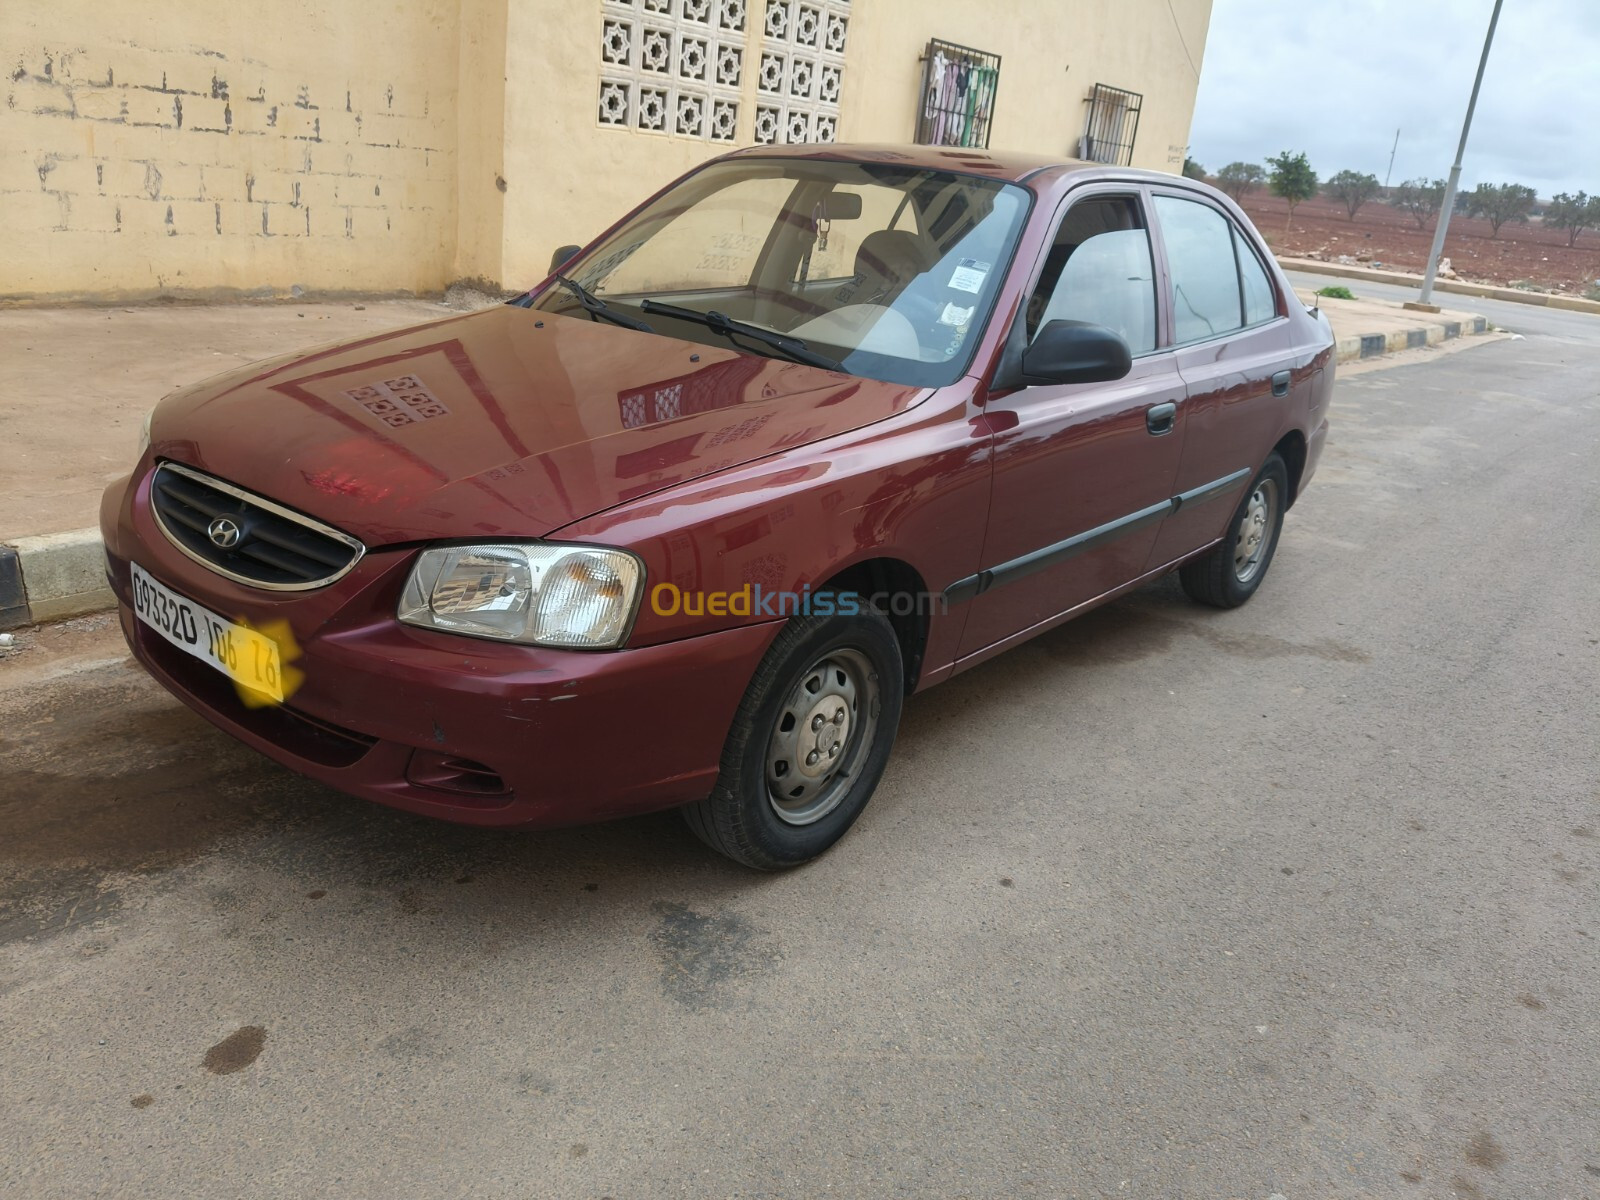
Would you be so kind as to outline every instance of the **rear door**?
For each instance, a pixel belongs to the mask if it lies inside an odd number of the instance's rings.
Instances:
[[[967,656],[1029,630],[1138,577],[1146,568],[1172,493],[1182,443],[1174,412],[1186,393],[1172,352],[1160,345],[1155,269],[1144,198],[1139,188],[1109,186],[1074,195],[1036,272],[1023,314],[1029,342],[1049,320],[1066,319],[1105,325],[1124,335],[1134,356],[1130,374],[1111,383],[1031,386],[989,397],[984,410],[992,433],[993,490],[978,593],[973,597],[960,653]]]
[[[1244,489],[1265,458],[1281,428],[1290,385],[1291,334],[1284,304],[1249,238],[1222,209],[1200,194],[1156,189],[1153,202],[1158,239],[1164,252],[1175,361],[1185,387],[1181,404],[1182,454],[1173,493],[1181,501],[1156,538],[1149,565],[1156,568],[1204,547],[1221,537]]]

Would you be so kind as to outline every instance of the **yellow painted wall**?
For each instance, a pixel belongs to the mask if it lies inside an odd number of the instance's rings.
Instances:
[[[890,3],[859,0],[855,5],[842,108],[841,138],[866,141],[908,141],[914,136],[923,54],[931,37],[999,55],[1002,59],[990,148],[1075,157],[1086,120],[1088,94],[1096,82],[1144,95],[1132,166],[1158,170],[1181,171],[1210,16],[1211,0],[1147,0],[920,0]]]
[[[968,45],[1003,57],[991,148],[1076,156],[1087,113],[1086,98],[1095,82],[1144,93],[1133,165],[1178,172],[1184,159],[1212,0],[1040,0],[854,0],[839,125],[840,141],[909,142],[914,136],[924,48],[931,37]],[[509,285],[541,279],[556,246],[588,241],[650,192],[727,147],[692,139],[597,126],[595,76],[602,22],[598,3],[577,3],[557,22],[546,4],[512,5],[508,27],[505,167],[508,184],[501,279]],[[753,64],[759,57],[761,1],[752,0],[739,144],[750,145],[756,92]]]
[[[551,20],[551,5],[510,4],[506,45],[508,77],[505,148],[506,208],[501,281],[511,287],[538,282],[547,272],[551,253],[560,245],[587,242],[653,191],[694,166],[733,147],[690,138],[598,127],[596,112],[602,17],[598,2],[565,5],[566,20]],[[747,70],[746,97],[754,95],[751,73]],[[748,144],[749,117],[743,116],[746,135],[739,144]]]
[[[731,145],[599,126],[596,113],[603,17],[600,0],[283,0],[254,5],[142,0],[11,0],[0,4],[0,44],[11,57],[0,115],[0,301],[306,292],[436,291],[460,277],[517,286],[543,277],[555,246],[589,240],[648,193]],[[914,133],[923,48],[934,36],[1003,57],[991,147],[1073,156],[1084,125],[1087,93],[1096,81],[1144,93],[1134,165],[1177,171],[1183,159],[1212,0],[853,0],[838,129],[839,141],[910,141]],[[765,0],[750,0],[738,145],[751,144]]]
[[[8,0],[0,5],[0,43],[5,55],[0,112],[0,298],[148,297],[161,294],[362,291],[437,289],[450,272],[456,241],[456,108],[458,0],[273,0],[259,5],[208,0]]]

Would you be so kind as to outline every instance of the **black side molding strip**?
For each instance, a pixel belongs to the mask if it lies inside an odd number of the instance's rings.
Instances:
[[[1137,529],[1163,519],[1175,506],[1170,499],[1058,542],[957,581],[946,588],[944,595],[948,603],[962,603],[994,587],[1015,581],[1071,558],[1098,548]]]
[[[1228,475],[1159,503],[951,583],[943,592],[947,604],[963,604],[993,587],[1015,581],[1081,554],[1094,550],[1189,506],[1222,496],[1250,477],[1250,468],[1242,468]]]
[[[999,565],[987,571],[990,587],[1012,582],[1104,545],[1138,529],[1161,520],[1173,510],[1173,501],[1169,499]]]
[[[1180,494],[1172,499],[1175,511],[1189,505],[1197,504],[1220,496],[1232,490],[1252,475],[1250,469],[1242,468],[1219,479]]]
[[[944,598],[948,605],[960,604],[972,599],[986,589],[990,581],[988,572],[981,572],[956,581],[948,586],[944,592]]]

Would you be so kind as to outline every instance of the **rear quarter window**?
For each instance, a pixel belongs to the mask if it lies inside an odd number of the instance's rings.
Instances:
[[[1245,325],[1254,325],[1274,319],[1278,315],[1275,295],[1267,273],[1246,236],[1235,226],[1234,231],[1240,276],[1243,288]]]

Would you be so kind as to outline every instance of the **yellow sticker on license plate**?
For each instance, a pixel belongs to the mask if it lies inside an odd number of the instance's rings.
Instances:
[[[241,688],[275,704],[284,702],[284,672],[279,643],[257,630],[225,618],[169,589],[133,562],[131,569],[134,613],[137,619],[172,645],[225,674]]]

